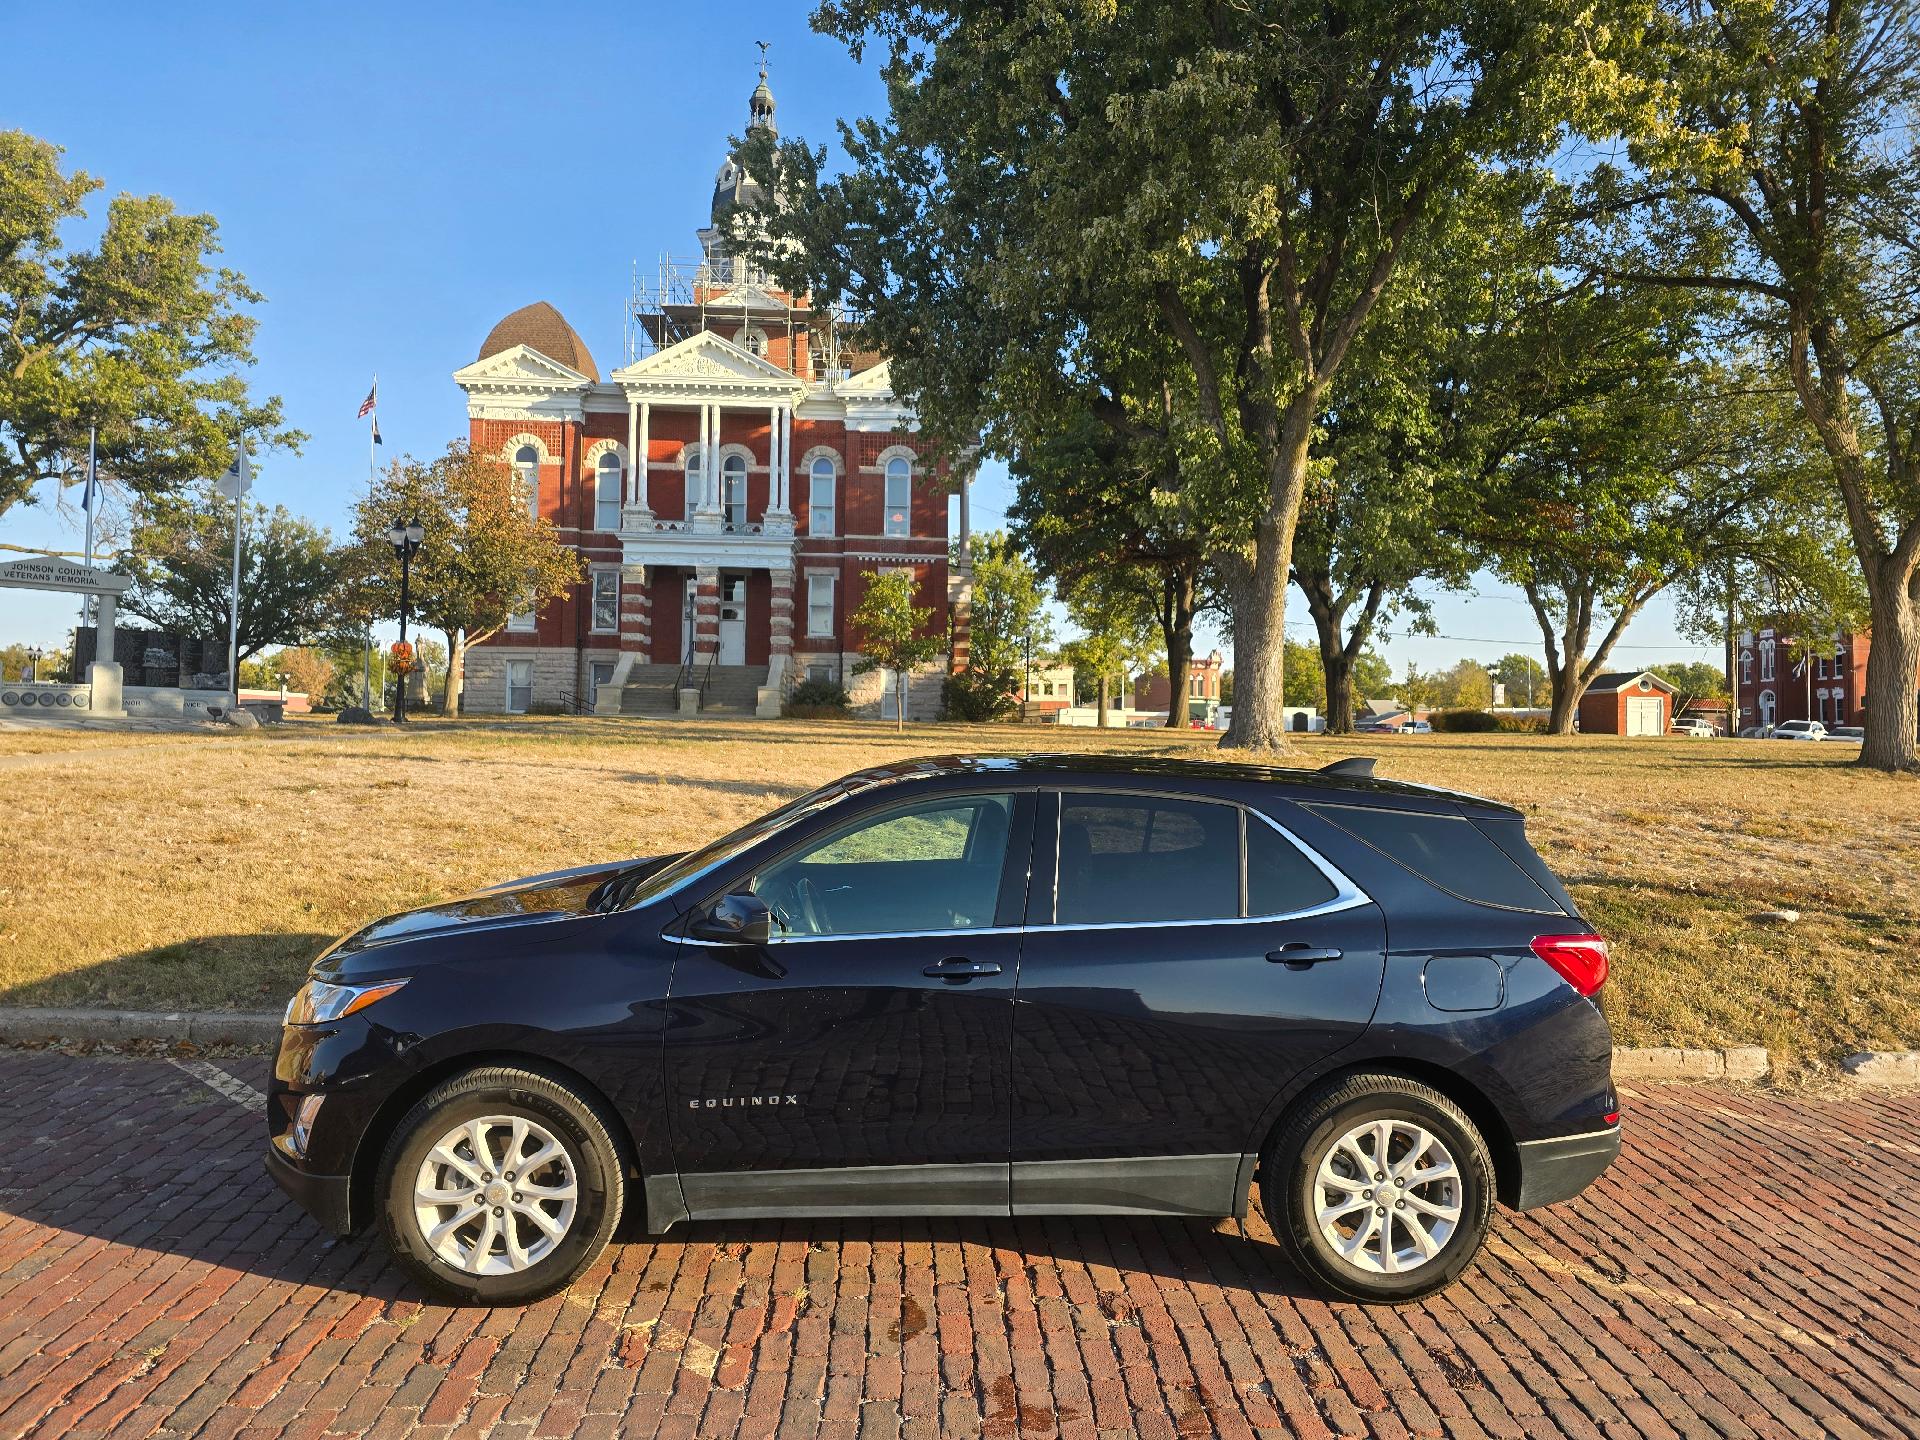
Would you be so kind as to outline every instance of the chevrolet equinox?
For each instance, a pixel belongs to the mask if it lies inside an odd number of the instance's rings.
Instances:
[[[377,921],[328,949],[290,1003],[269,1097],[267,1166],[324,1226],[344,1235],[377,1223],[401,1264],[433,1292],[474,1303],[520,1303],[561,1289],[602,1251],[625,1212],[650,1234],[684,1221],[781,1216],[1244,1215],[1252,1186],[1291,1262],[1326,1292],[1363,1301],[1410,1301],[1452,1282],[1483,1244],[1495,1200],[1520,1210],[1571,1198],[1608,1166],[1621,1143],[1607,1025],[1597,1002],[1608,951],[1526,840],[1518,811],[1480,798],[1373,778],[1364,759],[1312,771],[1112,756],[917,759],[863,771],[827,785],[693,852],[555,872]]]

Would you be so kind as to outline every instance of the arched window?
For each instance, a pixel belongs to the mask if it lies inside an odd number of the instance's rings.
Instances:
[[[1741,681],[1742,685],[1752,683],[1753,659],[1751,651],[1743,651],[1740,656]]]
[[[704,459],[700,446],[689,446],[685,454],[684,468],[685,476],[685,518],[691,519],[700,506],[702,496]]]
[[[725,528],[732,531],[743,531],[747,523],[747,460],[742,456],[735,454],[727,456],[723,463],[723,489]]]
[[[619,455],[612,450],[601,455],[597,465],[595,496],[595,530],[611,531],[620,529],[621,516],[623,471]]]
[[[808,523],[809,534],[817,536],[830,536],[835,533],[836,513],[835,486],[836,474],[833,461],[824,455],[813,461],[810,468],[809,518]]]
[[[540,514],[539,505],[539,471],[540,455],[538,449],[531,445],[523,445],[517,450],[514,461],[520,492],[528,506],[531,516],[537,520]]]
[[[1776,652],[1775,642],[1771,637],[1760,640],[1760,677],[1762,681],[1770,681],[1775,678],[1776,670],[1775,662]]]
[[[1758,698],[1758,707],[1760,715],[1760,723],[1764,725],[1773,725],[1776,706],[1776,698],[1773,692],[1769,690],[1761,692]]]
[[[909,462],[903,457],[894,457],[887,462],[885,473],[884,515],[883,534],[890,536],[907,536],[910,531],[911,468]]]
[[[745,326],[737,333],[736,342],[739,346],[755,356],[764,357],[766,352],[766,336],[757,327]]]

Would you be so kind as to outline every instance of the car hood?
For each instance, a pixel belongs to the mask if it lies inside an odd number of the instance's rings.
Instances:
[[[675,853],[639,859],[553,871],[502,883],[458,899],[383,917],[339,941],[322,959],[415,938],[461,930],[528,924],[577,916],[592,910],[603,886],[611,881],[639,880],[679,858]]]

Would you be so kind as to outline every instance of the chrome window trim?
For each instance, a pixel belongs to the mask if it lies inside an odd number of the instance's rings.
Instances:
[[[992,926],[900,931],[863,932],[832,935],[771,937],[768,947],[841,941],[957,937],[1038,933],[1062,933],[1205,926],[1269,924],[1309,919],[1374,904],[1373,899],[1343,873],[1270,816],[1250,806],[1216,797],[1191,797],[1171,793],[1166,798],[1182,799],[1193,798],[1234,807],[1261,820],[1297,848],[1336,889],[1336,895],[1330,900],[1303,909],[1246,916],[1146,921],[1047,923],[1018,926]],[[684,935],[662,936],[682,943],[719,948],[736,948],[737,942],[704,940]],[[1090,788],[1076,793],[1106,794],[1147,792],[1112,792]]]

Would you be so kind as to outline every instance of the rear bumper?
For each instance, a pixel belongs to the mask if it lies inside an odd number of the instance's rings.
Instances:
[[[1520,1182],[1514,1208],[1523,1211],[1563,1201],[1580,1193],[1613,1162],[1621,1150],[1621,1128],[1617,1124],[1604,1130],[1560,1138],[1523,1142],[1518,1145]]]
[[[326,1229],[337,1235],[351,1234],[350,1191],[351,1176],[315,1174],[299,1169],[275,1146],[268,1144],[265,1161],[267,1172],[277,1183]]]

